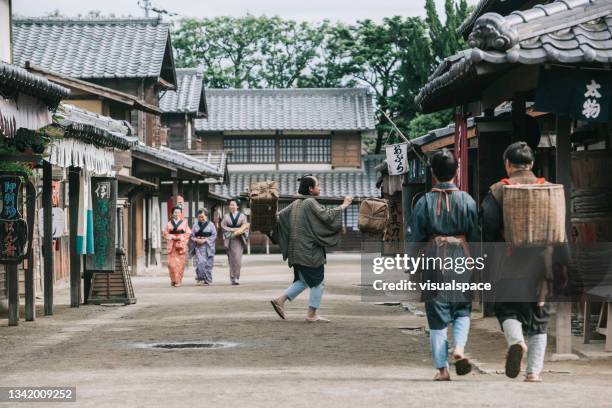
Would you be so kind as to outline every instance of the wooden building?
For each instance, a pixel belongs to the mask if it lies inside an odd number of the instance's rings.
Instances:
[[[362,150],[362,138],[373,133],[376,126],[372,99],[365,89],[352,89],[206,89],[208,118],[196,120],[196,132],[204,151],[229,151],[227,168],[229,177],[228,183],[211,186],[211,191],[225,197],[245,195],[251,183],[264,180],[274,180],[279,183],[281,199],[279,204],[281,208],[289,203],[297,192],[298,178],[305,174],[312,174],[320,179],[322,188],[320,201],[329,205],[337,205],[345,195],[352,195],[357,198],[380,196],[380,190],[376,186],[376,172],[373,168],[382,161],[382,155],[363,155]],[[347,232],[338,250],[359,249],[360,236],[357,230],[358,202],[347,208],[344,222]],[[265,236],[256,233],[251,240],[251,251],[261,251],[268,248]]]
[[[29,162],[37,162],[41,159],[40,155],[7,153],[15,149],[9,147],[9,142],[15,138],[17,133],[21,128],[36,131],[51,124],[53,120],[49,109],[55,109],[61,100],[69,95],[69,90],[48,81],[44,78],[30,73],[24,69],[9,63],[0,62],[0,145],[2,152],[1,163],[6,164],[12,161]],[[33,306],[35,297],[34,258],[30,252],[25,268],[16,264],[10,265],[0,265],[0,311],[9,310],[9,322],[15,325],[18,319],[17,309],[19,301],[19,280],[23,282],[22,290],[26,294],[28,303],[27,308],[28,316],[33,318],[34,310]],[[32,202],[27,206],[21,205],[21,211],[27,207],[26,211],[31,211]],[[33,213],[23,215],[33,218]]]
[[[163,91],[160,98],[160,107],[162,111],[161,123],[168,128],[168,147],[179,151],[194,150],[201,150],[201,140],[196,138],[195,119],[207,118],[207,108],[204,88],[203,83],[203,74],[200,69],[192,68],[176,68],[177,80],[177,89],[173,91]]]
[[[483,128],[477,121],[478,158],[476,162],[478,175],[473,191],[482,200],[489,185],[498,180],[503,171],[499,159],[508,143],[538,135],[538,144],[552,133],[556,137],[550,138],[551,162],[536,161],[537,172],[548,172],[548,178],[565,186],[567,217],[567,235],[574,251],[569,280],[577,278],[584,294],[586,342],[590,334],[591,313],[597,313],[601,324],[611,314],[612,278],[608,272],[610,253],[597,243],[610,241],[612,215],[606,197],[612,189],[606,174],[610,161],[610,77],[612,2],[595,0],[553,1],[538,5],[531,1],[512,1],[482,0],[474,13],[462,27],[464,36],[471,48],[449,57],[442,62],[415,100],[424,113],[454,107],[459,111],[459,121],[465,121],[468,115],[482,115]],[[571,315],[573,303],[566,301],[556,304],[556,358],[572,357]],[[536,128],[531,128],[526,113],[531,102],[534,112],[547,113]],[[496,119],[494,109],[503,103],[511,103],[510,117]],[[607,335],[605,350],[612,350],[612,324],[599,329]],[[590,310],[591,301],[599,301],[597,310]],[[594,249],[604,250],[606,255],[602,258]]]
[[[153,251],[146,249],[155,247],[161,238],[156,236],[164,219],[154,219],[161,224],[151,228],[150,219],[163,211],[158,210],[164,200],[159,195],[165,181],[178,183],[177,175],[183,168],[187,168],[186,179],[190,182],[204,181],[209,177],[216,177],[218,172],[199,158],[185,158],[182,153],[165,147],[168,143],[167,130],[176,131],[176,126],[192,127],[193,119],[206,113],[205,105],[200,106],[202,88],[201,75],[195,79],[193,86],[198,86],[195,112],[168,113],[166,125],[161,123],[160,99],[166,95],[168,100],[176,93],[178,82],[173,56],[169,25],[158,18],[148,19],[44,19],[18,19],[13,22],[14,52],[16,62],[46,76],[51,80],[68,87],[74,92],[69,102],[81,108],[128,122],[139,140],[138,148],[131,152],[117,153],[116,162],[122,166],[118,171],[125,207],[123,217],[127,225],[124,230],[130,268],[133,274],[151,265]],[[168,165],[159,157],[172,160],[179,165]],[[181,101],[186,107],[192,107],[189,102]],[[181,80],[192,77],[182,75]]]

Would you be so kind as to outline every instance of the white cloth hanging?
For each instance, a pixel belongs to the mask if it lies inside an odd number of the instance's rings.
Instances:
[[[115,172],[112,169],[114,162],[114,155],[112,150],[100,148],[94,145],[85,143],[76,139],[59,139],[52,142],[48,148],[48,159],[51,164],[64,168],[72,166],[84,169],[97,175],[104,175],[113,176]]]

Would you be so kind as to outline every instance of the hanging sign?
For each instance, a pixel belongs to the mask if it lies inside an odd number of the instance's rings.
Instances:
[[[91,177],[91,189],[93,213],[94,253],[91,255],[87,255],[86,266],[87,270],[92,271],[113,272],[115,268],[116,244],[115,246],[116,223],[117,189],[117,180],[113,178],[103,177]]]
[[[389,175],[399,175],[407,173],[409,169],[408,166],[408,143],[403,143],[399,144],[388,145],[385,147],[386,151],[386,157],[388,168]]]
[[[22,179],[18,176],[0,175],[0,263],[3,264],[20,262],[25,256],[27,252],[28,240],[28,232],[27,223],[19,210],[20,206],[22,190]]]
[[[612,83],[607,72],[603,71],[551,68],[552,69],[541,69],[536,92],[534,108],[538,111],[554,113],[560,115],[567,115],[573,118],[589,122],[608,122],[612,117]]]
[[[56,207],[52,207],[52,235],[53,239],[63,237],[65,234],[65,215],[63,209]],[[44,211],[38,211],[38,222],[39,232],[41,236],[44,236]]]

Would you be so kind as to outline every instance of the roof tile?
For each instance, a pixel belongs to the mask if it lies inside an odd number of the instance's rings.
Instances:
[[[63,75],[79,78],[115,78],[138,77],[160,77],[163,60],[169,39],[169,25],[157,19],[135,20],[131,19],[99,20],[71,19],[15,19],[13,23],[13,43],[14,63],[23,66],[27,61]]]
[[[209,109],[208,119],[196,120],[196,130],[201,131],[271,130],[375,130],[373,100],[364,88],[315,89],[301,88],[298,89],[206,89],[206,98]]]
[[[167,91],[163,93],[160,99],[160,107],[164,113],[190,113],[202,115],[206,113],[206,108],[203,84],[203,74],[201,70],[190,68],[184,68],[180,69],[176,69],[177,77],[177,91]]]

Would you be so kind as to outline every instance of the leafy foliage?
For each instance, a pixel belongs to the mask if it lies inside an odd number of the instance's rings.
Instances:
[[[374,152],[379,152],[391,129],[382,111],[392,118],[404,132],[412,137],[421,135],[436,127],[447,125],[451,118],[449,111],[419,116],[414,100],[419,90],[426,82],[434,67],[444,58],[466,47],[456,30],[470,12],[466,0],[445,0],[445,23],[440,20],[433,0],[426,0],[426,18],[393,16],[378,22],[363,20],[351,25],[326,21],[315,24],[265,16],[223,17],[180,20],[173,34],[173,44],[176,50],[177,66],[189,67],[198,66],[204,69],[206,86],[213,88],[272,88],[366,86],[373,92],[377,108],[378,123],[376,139],[366,141],[366,145]]]

